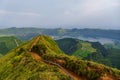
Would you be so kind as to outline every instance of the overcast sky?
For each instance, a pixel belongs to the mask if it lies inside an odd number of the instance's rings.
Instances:
[[[41,27],[56,28],[56,27],[75,28],[95,28],[116,29],[120,29],[120,0],[0,0],[0,26],[9,27]]]

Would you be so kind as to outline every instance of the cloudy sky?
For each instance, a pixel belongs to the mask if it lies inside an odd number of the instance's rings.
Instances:
[[[80,28],[96,28],[115,29],[120,29],[120,0],[0,0],[0,25],[1,29],[4,25],[4,27],[42,27],[54,28],[58,27],[73,28],[73,27]]]

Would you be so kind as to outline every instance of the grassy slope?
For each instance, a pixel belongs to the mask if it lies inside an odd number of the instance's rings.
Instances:
[[[59,71],[57,67],[48,65],[42,62],[43,61],[38,62],[34,60],[31,56],[30,52],[29,51],[30,46],[35,42],[36,37],[30,41],[22,45],[11,51],[5,56],[0,59],[0,79],[4,80],[8,79],[15,80],[13,79],[22,80],[37,80],[39,79],[44,80],[48,80],[48,77],[51,80],[69,80],[69,77],[65,75],[60,72]],[[64,54],[63,53],[58,47],[56,43],[49,37],[45,36],[41,36],[41,37],[37,45],[39,46],[41,44],[45,45],[46,49],[46,53],[44,53],[41,55],[43,59],[50,61],[56,62],[56,60],[64,60],[62,61],[66,63],[57,63],[66,68],[70,70],[78,75],[82,77],[82,76],[85,77],[90,80],[100,79],[102,77],[108,74],[116,79],[118,79],[120,75],[120,71],[116,69],[113,69],[109,67],[107,67],[103,65],[95,63],[88,61],[81,60],[74,57],[68,56]]]
[[[120,57],[120,42],[115,42],[113,43],[108,43],[104,45],[108,52],[109,53],[108,56],[105,56],[112,62],[112,66],[117,68],[120,69],[120,64],[119,66],[120,60],[119,61]]]
[[[110,78],[107,80],[111,79],[109,80],[118,80],[120,77],[120,71],[116,69],[105,66],[101,64],[96,63],[89,61],[81,60],[71,56],[68,56],[64,54],[56,54],[58,55],[54,54],[56,55],[50,54],[44,54],[42,55],[43,59],[50,61],[55,62],[58,60],[62,60],[63,62],[64,63],[58,62],[57,63],[59,64],[65,68],[66,68],[79,76],[83,78],[83,77],[87,79],[88,80],[106,80],[103,78]]]
[[[33,44],[36,38],[33,39],[27,43],[25,43],[17,48],[11,51],[5,56],[0,59],[0,79],[3,80],[9,79],[10,80],[16,80],[14,79],[21,80],[36,80],[40,79],[42,80],[46,80],[50,79],[51,80],[69,80],[69,77],[61,73],[57,67],[48,65],[41,61],[40,62],[36,62],[31,56],[30,52],[29,51],[30,46]],[[50,37],[42,36],[39,42],[41,44],[42,44],[46,45],[47,49],[47,53],[48,52],[52,51],[54,54],[55,52],[64,53],[58,48],[54,49],[56,50],[54,51],[51,50],[56,47],[57,47],[57,46]],[[48,47],[52,47],[50,48],[48,50]],[[5,62],[7,63],[4,63]]]
[[[96,52],[96,49],[91,46],[91,43],[83,41],[79,41],[81,42],[77,43],[82,45],[82,48],[80,48],[71,55],[74,55],[78,57],[79,56],[80,57],[84,57],[82,58],[89,56],[87,55],[94,53],[92,52]]]
[[[96,49],[92,47],[91,43],[84,41],[76,39],[68,38],[64,38],[66,39],[61,39],[56,41],[61,49],[66,53],[72,55],[74,55],[78,57],[85,57],[89,54],[94,53],[92,52],[96,52]]]
[[[49,80],[47,79],[54,80],[69,80],[69,78],[63,74],[59,72],[58,68],[54,66],[50,66],[41,61],[40,62],[36,62],[31,56],[30,53],[25,52],[24,54],[24,52],[19,55],[16,52],[14,55],[14,51],[12,54],[11,52],[11,58],[9,53],[9,56],[5,56],[8,58],[0,60],[3,62],[7,61],[5,62],[7,63],[0,63],[0,65],[3,65],[1,66],[0,67],[0,80],[40,80],[38,79],[45,80]]]
[[[120,63],[119,65],[120,61],[119,58],[120,60],[120,49],[110,48],[112,49],[108,49],[109,53],[109,55],[107,57],[112,63],[113,66],[119,69],[120,69]]]
[[[0,54],[0,58],[4,55]]]
[[[17,46],[15,42],[15,39],[18,43],[19,44],[23,43],[23,41],[16,38],[17,37],[9,36],[3,36],[5,37],[0,37],[0,53],[5,54],[9,51]]]
[[[60,49],[56,43],[51,37],[47,36],[42,36],[40,39],[39,44],[43,43],[42,44],[46,46],[44,47],[46,47],[48,51],[46,52],[52,53],[50,52],[57,54],[55,53],[59,54],[63,54],[64,52],[60,50]]]
[[[96,42],[92,42],[84,41],[76,39],[68,38],[63,38],[65,39],[61,39],[56,41],[61,49],[66,53],[70,55],[77,56],[75,57],[82,59],[80,58],[87,60],[89,60],[100,63],[110,66],[111,66],[111,64],[110,60],[109,60],[106,58],[104,57],[108,54],[107,51],[100,43]]]
[[[76,39],[68,38],[64,38],[66,39],[61,39],[56,41],[61,49],[66,53],[68,53],[69,51],[70,55],[75,55],[77,57],[86,58],[91,55],[96,54],[100,54],[97,56],[101,56],[105,57],[103,56],[107,54],[107,53],[105,49],[100,43],[96,42],[95,43],[93,42],[84,41]]]

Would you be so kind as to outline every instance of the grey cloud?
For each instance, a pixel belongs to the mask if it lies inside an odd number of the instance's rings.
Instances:
[[[72,26],[76,27],[77,24],[78,28],[80,26],[91,28],[104,28],[104,26],[108,26],[105,28],[119,28],[120,30],[120,15],[119,17],[120,11],[120,0],[1,0],[0,3],[0,25],[13,26],[31,26],[35,25],[39,27],[40,26],[44,26],[42,27],[48,26],[46,27],[51,26],[56,27],[65,26],[67,27]]]

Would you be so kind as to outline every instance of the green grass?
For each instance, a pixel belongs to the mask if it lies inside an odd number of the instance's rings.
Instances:
[[[60,50],[58,46],[54,40],[50,37],[46,36],[42,36],[39,42],[39,44],[41,44],[45,45],[48,51],[49,52],[56,53],[60,54],[58,53],[62,53],[63,55],[64,52]]]
[[[12,50],[6,55],[0,59],[0,80],[36,80],[71,80],[70,77],[60,72],[57,66],[50,65],[43,62],[44,61],[39,61],[39,62],[33,59],[31,56],[29,49],[31,46],[35,41],[37,37],[33,39]],[[99,64],[89,61],[81,60],[73,56],[69,56],[63,53],[59,48],[52,38],[45,36],[39,36],[41,37],[39,41],[36,45],[40,47],[41,50],[41,45],[44,45],[46,52],[44,53],[42,53],[43,51],[36,49],[35,51],[32,47],[33,51],[38,52],[37,54],[39,54],[42,58],[42,59],[54,62],[69,70],[78,75],[81,77],[85,77],[88,80],[94,80],[98,79],[103,76],[103,75],[108,74],[116,78],[116,79],[120,78],[120,72],[119,70],[108,67],[101,64]],[[55,62],[58,60],[62,60],[64,62]]]
[[[7,79],[12,80],[49,80],[47,79],[52,80],[70,80],[69,76],[66,75],[60,72],[58,68],[55,66],[49,65],[41,61],[38,62],[32,58],[30,53],[29,50],[30,47],[34,42],[37,37],[21,45],[13,50],[12,50],[6,55],[0,59],[0,80],[9,80]],[[55,53],[56,52],[59,52],[57,53],[56,54],[61,53],[60,52],[64,53],[58,48],[57,49],[56,44],[53,40],[49,40],[52,38],[48,38],[45,36],[41,36],[41,40],[36,44],[41,44],[46,45],[46,49],[48,53],[49,52],[51,51],[52,54],[52,51],[55,55]],[[53,48],[48,48],[50,47],[54,47],[55,49],[56,46],[56,48],[54,52],[54,48],[53,50]]]
[[[81,59],[94,61],[95,62],[101,63],[106,65],[111,66],[111,63],[108,59],[107,60],[105,56],[108,54],[107,50],[105,49],[103,45],[102,45],[98,42],[92,42],[80,40],[71,38],[63,38],[65,39],[56,40],[56,41],[61,49],[62,50],[67,54],[70,55],[74,56]]]
[[[13,57],[9,57],[6,59],[10,59],[5,62],[7,63],[1,62],[3,61],[5,60],[0,61],[1,63],[0,64],[1,64],[0,69],[0,80],[9,80],[7,79],[12,80],[39,80],[37,79],[42,80],[49,80],[47,79],[54,80],[70,80],[69,77],[59,72],[58,68],[54,66],[50,66],[42,62],[37,62],[34,60],[33,59],[30,54],[31,53],[24,53],[24,52],[19,55],[17,55]]]
[[[0,54],[0,58],[4,55]]]
[[[88,51],[92,53],[92,52],[96,52],[96,49],[93,48],[90,43],[85,42],[81,43],[82,44],[82,48],[80,49]]]
[[[86,77],[87,79],[88,80],[94,80],[98,79],[104,75],[108,74],[114,77],[116,77],[116,79],[120,78],[120,71],[116,69],[108,67],[109,66],[105,66],[101,64],[99,64],[94,62],[81,60],[74,57],[68,56],[64,54],[56,54],[58,55],[54,54],[55,55],[51,54],[44,54],[42,55],[43,59],[50,61],[55,62],[55,60],[62,60],[65,62],[63,63],[62,64],[57,62],[57,64],[59,64],[65,68],[66,68],[73,72],[82,77]]]
[[[96,52],[96,49],[93,48],[90,43],[81,41],[81,42],[78,43],[82,45],[82,48],[79,49],[75,51],[72,55],[75,55],[76,57],[80,57],[84,58],[88,56],[88,55],[94,53],[92,52]]]
[[[16,47],[17,47],[17,46],[15,42],[15,39],[17,41],[19,45],[22,43],[23,43],[23,41],[16,38],[17,37],[9,36],[3,36],[5,37],[0,37],[0,53],[5,54],[9,51]]]
[[[113,49],[108,49],[109,53],[107,57],[112,63],[112,66],[117,68],[120,69],[120,63],[119,65],[120,61],[119,58],[120,60],[120,49],[116,49],[112,48]]]
[[[92,54],[88,51],[82,50],[77,50],[77,51],[73,53],[73,55],[79,58],[79,57],[83,58],[87,56],[89,55],[87,54]]]

